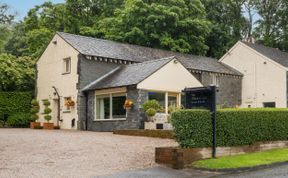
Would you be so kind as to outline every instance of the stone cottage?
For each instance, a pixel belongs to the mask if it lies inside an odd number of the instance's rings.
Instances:
[[[51,102],[53,122],[65,129],[85,129],[99,131],[111,131],[115,129],[135,128],[143,128],[141,104],[149,99],[155,99],[159,101],[167,113],[168,105],[172,103],[179,105],[181,104],[181,91],[186,87],[190,87],[207,86],[213,84],[218,87],[217,102],[219,104],[231,106],[236,106],[241,104],[241,96],[242,74],[228,65],[211,58],[179,53],[163,50],[121,43],[100,39],[70,34],[61,32],[57,32],[37,62],[37,99],[40,101],[47,99]],[[124,100],[131,100],[134,106],[128,110],[123,109]],[[42,113],[44,108],[41,104],[40,109],[40,113]],[[39,118],[43,118],[42,114]]]

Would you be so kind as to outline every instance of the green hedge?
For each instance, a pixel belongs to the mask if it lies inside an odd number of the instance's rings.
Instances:
[[[31,108],[31,101],[33,96],[31,92],[0,92],[0,121],[4,122],[5,123],[7,121],[8,117],[18,113],[29,113]]]
[[[249,145],[258,142],[265,141],[288,140],[288,109],[277,109],[225,109],[217,111],[217,146],[228,146]],[[210,147],[212,144],[212,125],[211,112],[204,110],[181,110],[172,114],[172,122],[174,129],[174,137],[179,143],[181,147],[189,148],[198,147]]]
[[[22,128],[29,127],[30,121],[33,121],[30,118],[31,115],[28,113],[16,113],[18,114],[14,114],[8,117],[7,124],[11,127]]]

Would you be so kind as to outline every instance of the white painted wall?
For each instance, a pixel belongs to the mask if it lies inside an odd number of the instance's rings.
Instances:
[[[235,46],[220,59],[220,63],[221,62],[228,65],[242,73],[244,76],[242,82],[242,107],[248,107],[249,104],[252,107],[263,107],[263,102],[276,102],[276,107],[281,108],[287,107],[286,84],[286,69],[282,66],[274,61],[264,56],[241,42],[238,42]]]
[[[44,107],[41,100],[45,99],[49,99],[52,105],[50,107],[52,110],[52,120],[56,126],[57,120],[57,112],[55,104],[56,101],[52,99],[57,97],[54,94],[54,90],[51,86],[55,86],[58,90],[61,97],[61,102],[60,107],[61,109],[60,114],[62,121],[60,126],[64,129],[71,129],[71,121],[74,117],[76,119],[75,126],[75,130],[77,127],[77,120],[78,118],[76,105],[71,110],[71,112],[64,112],[64,97],[71,97],[77,104],[77,92],[76,85],[78,81],[77,67],[78,59],[78,52],[61,38],[61,37],[56,34],[40,58],[37,63],[37,98],[40,102],[40,113],[42,113]],[[71,73],[63,75],[63,59],[71,56]],[[40,121],[45,122],[42,114],[40,114]],[[56,40],[58,44],[52,44]]]
[[[153,74],[138,84],[136,88],[140,89],[158,91],[176,92],[177,93],[181,92],[185,87],[200,87],[204,86],[186,69],[178,60],[176,64],[174,62],[176,59],[170,62],[157,71]]]

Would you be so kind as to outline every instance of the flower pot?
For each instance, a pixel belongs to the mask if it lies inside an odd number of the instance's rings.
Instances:
[[[54,124],[52,123],[43,123],[43,129],[47,129],[50,130],[54,129]]]
[[[30,122],[30,128],[33,129],[36,127],[40,127],[40,122]]]

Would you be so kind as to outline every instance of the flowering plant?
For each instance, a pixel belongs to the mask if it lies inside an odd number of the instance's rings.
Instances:
[[[133,105],[133,101],[129,100],[126,100],[124,104],[124,108],[127,109],[131,109]]]

